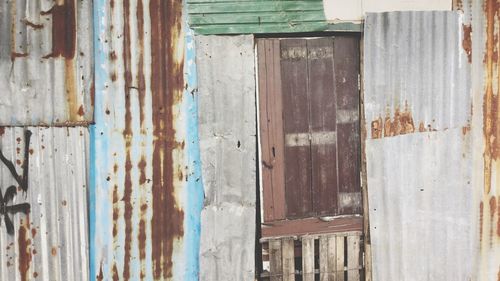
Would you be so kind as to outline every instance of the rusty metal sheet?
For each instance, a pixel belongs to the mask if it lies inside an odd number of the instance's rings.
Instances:
[[[462,47],[463,35],[462,31],[463,17],[455,12],[394,12],[368,15],[365,22],[364,63],[364,102],[365,124],[367,132],[366,149],[370,225],[373,265],[373,280],[473,280],[475,250],[478,246],[477,232],[475,228],[475,207],[472,199],[474,194],[472,183],[472,139],[471,134],[472,102],[470,68],[466,51]]]
[[[66,125],[85,124],[92,121],[93,111],[92,14],[92,1],[87,0],[45,1],[36,1],[18,0],[16,1],[1,1],[0,6],[0,125]]]
[[[473,170],[472,184],[474,192],[473,201],[475,221],[473,225],[479,236],[474,243],[479,243],[477,252],[474,256],[474,264],[476,271],[475,280],[497,280],[500,275],[500,164],[499,156],[500,146],[500,118],[499,85],[500,87],[498,52],[498,39],[500,27],[498,20],[500,16],[498,9],[500,2],[495,0],[472,1],[467,0],[463,1],[455,1],[457,9],[463,11],[464,17],[469,21],[463,28],[464,39],[462,47],[468,52],[472,63],[472,76],[473,110],[471,133],[473,140]]]
[[[44,128],[40,127],[6,128],[1,127],[0,132],[0,249],[0,280],[18,281],[25,280],[88,280],[87,176],[87,162],[88,128]]]
[[[200,280],[234,280],[251,281],[255,280],[256,202],[256,157],[257,153],[256,134],[256,95],[254,40],[252,36],[196,36],[196,46],[199,87],[200,114],[199,119],[201,155],[205,196],[201,225],[200,272]]]
[[[196,280],[198,275],[199,223],[203,196],[197,134],[197,119],[196,86],[193,38],[184,21],[182,1],[139,0],[119,1],[94,1],[96,32],[95,42],[96,90],[95,125],[91,127],[91,156],[90,229],[90,279],[105,280]]]

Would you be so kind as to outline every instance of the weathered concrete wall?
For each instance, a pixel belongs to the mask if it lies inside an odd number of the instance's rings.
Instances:
[[[256,181],[256,115],[254,49],[253,36],[197,36],[196,41],[196,51],[199,85],[199,121],[202,174],[205,192],[205,202],[202,214],[201,225],[200,280],[254,280],[254,261]]]

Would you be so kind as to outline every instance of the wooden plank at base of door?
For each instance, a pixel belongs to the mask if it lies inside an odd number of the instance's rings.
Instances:
[[[315,256],[314,245],[314,237],[310,236],[303,236],[302,239],[302,280],[305,281],[314,281],[315,279],[315,264],[314,260]]]
[[[294,243],[294,239],[292,238],[283,238],[282,241],[282,245],[283,267],[283,281],[295,281],[295,266]]]
[[[347,253],[348,255],[347,260],[347,264],[348,280],[359,280],[360,276],[359,270],[360,266],[360,237],[358,236],[348,236],[347,239],[347,245],[348,249]]]
[[[319,259],[320,271],[320,281],[335,281],[336,259],[336,236],[333,234],[329,235],[324,235],[320,237],[319,246],[320,247],[319,251],[320,261]]]
[[[269,244],[270,266],[270,281],[283,281],[282,277],[283,273],[282,268],[282,249],[281,240],[279,239],[274,239],[270,241],[269,240]]]

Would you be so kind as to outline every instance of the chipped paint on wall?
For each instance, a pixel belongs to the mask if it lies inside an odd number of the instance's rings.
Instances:
[[[10,126],[29,125],[73,125],[92,123],[93,107],[92,34],[92,1],[67,0],[63,1],[21,1],[1,1],[0,6],[0,82],[2,93],[0,100],[0,125]]]
[[[96,44],[96,124],[92,128],[91,169],[91,277],[96,279],[145,280],[196,280],[198,276],[199,215],[203,193],[201,186],[197,132],[197,104],[193,38],[184,21],[182,1],[130,0],[121,2],[95,1]]]

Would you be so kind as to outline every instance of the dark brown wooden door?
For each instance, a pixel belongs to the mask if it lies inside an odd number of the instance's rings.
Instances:
[[[271,39],[258,39],[258,48],[260,117],[260,128],[263,166],[264,220],[269,221],[341,214],[361,214],[361,201],[359,177],[359,94],[358,85],[359,63],[359,38],[352,36],[343,37]]]

